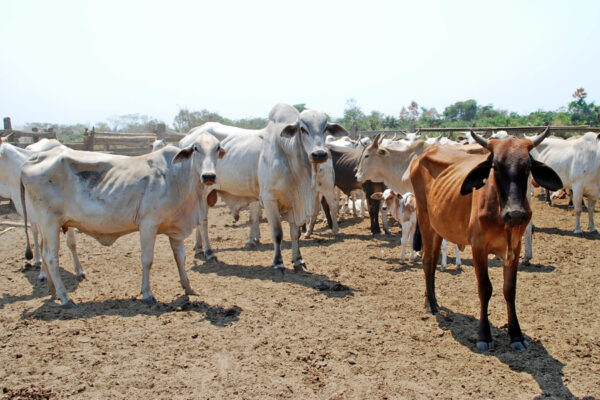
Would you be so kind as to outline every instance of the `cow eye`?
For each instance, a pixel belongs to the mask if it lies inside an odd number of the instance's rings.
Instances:
[[[301,132],[308,135],[310,133],[303,127],[301,127]]]
[[[369,154],[365,154],[364,159],[365,157],[365,159],[369,157]]]

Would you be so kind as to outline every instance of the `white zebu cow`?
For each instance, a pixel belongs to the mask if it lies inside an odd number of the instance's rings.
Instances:
[[[70,150],[54,149],[35,155],[23,164],[21,178],[21,197],[24,204],[24,215],[29,257],[31,256],[27,227],[28,212],[32,222],[38,223],[43,243],[43,257],[48,269],[50,291],[57,296],[63,307],[69,308],[75,306],[66,291],[58,270],[58,237],[60,228],[74,227],[95,238],[103,245],[111,245],[120,236],[136,231],[140,232],[143,274],[141,291],[144,303],[151,305],[156,303],[150,287],[149,271],[153,262],[154,245],[157,234],[166,234],[169,238],[177,265],[182,286],[188,295],[196,294],[189,282],[185,269],[185,257],[184,240],[192,231],[205,211],[200,209],[200,197],[205,188],[216,180],[215,166],[218,157],[225,155],[217,139],[207,133],[199,136],[192,145],[184,149],[168,146],[158,151],[141,156],[133,157]]]
[[[313,110],[305,110],[300,114],[294,107],[284,104],[278,104],[269,113],[269,124],[265,130],[263,149],[259,158],[258,175],[260,191],[260,198],[270,224],[275,253],[272,267],[283,271],[284,267],[281,251],[281,243],[283,235],[281,225],[281,217],[289,223],[292,242],[292,258],[295,271],[303,271],[306,267],[299,248],[300,226],[308,221],[313,213],[319,163],[326,162],[329,157],[325,144],[325,134],[348,134],[341,126],[327,122],[326,114]]]
[[[530,152],[535,159],[546,164],[556,172],[562,180],[564,188],[573,190],[573,203],[575,211],[575,221],[574,234],[582,234],[580,219],[582,208],[583,196],[588,197],[588,227],[591,232],[596,232],[593,215],[596,202],[600,193],[600,133],[588,132],[582,136],[571,140],[566,140],[550,137]]]
[[[0,138],[0,197],[11,198],[18,214],[23,215],[23,211],[20,194],[20,185],[21,167],[29,157],[39,152],[48,150],[57,147],[65,149],[66,147],[55,139],[43,139],[22,149],[5,142]],[[76,242],[73,228],[66,231],[67,237],[67,245],[71,252],[73,258],[74,268],[77,279],[84,279],[86,275],[80,264],[76,248]],[[41,266],[41,262],[38,237],[38,228],[36,224],[32,224],[32,228],[34,247],[34,266],[40,269],[40,273],[38,278],[38,282],[43,282],[46,278],[46,274],[44,270]]]
[[[383,207],[389,209],[391,214],[402,226],[401,251],[400,261],[403,262],[405,257],[405,250],[407,245],[410,245],[410,261],[414,260],[414,250],[412,246],[417,225],[416,208],[416,199],[413,193],[409,192],[404,194],[397,193],[390,189],[387,189],[383,192],[377,192],[371,195],[371,198],[383,201]],[[441,246],[442,257],[440,270],[445,271],[447,266],[447,241],[443,238]],[[460,251],[458,245],[454,244],[456,256],[456,266],[460,268],[461,264]]]
[[[180,147],[200,132],[207,131],[222,141],[222,146],[227,152],[225,158],[218,164],[217,169],[219,179],[214,188],[233,213],[235,219],[239,219],[239,210],[250,205],[250,235],[245,247],[254,247],[260,241],[260,234],[259,223],[261,212],[259,201],[258,168],[259,158],[263,148],[263,141],[268,127],[259,130],[238,128],[215,122],[209,122],[191,130],[180,142]],[[337,205],[333,182],[333,166],[325,163],[319,165],[316,177],[316,183],[315,202],[319,202],[322,195],[333,210]],[[197,232],[196,255],[204,255],[206,260],[217,259],[209,244],[208,233],[208,221],[201,221],[201,226]],[[337,234],[338,229],[337,218],[332,215],[332,233]],[[308,236],[312,230],[309,225]]]

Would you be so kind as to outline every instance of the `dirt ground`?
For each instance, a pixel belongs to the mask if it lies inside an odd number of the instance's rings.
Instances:
[[[520,266],[517,294],[517,308],[521,326],[532,346],[524,353],[511,350],[506,329],[506,308],[502,293],[502,270],[497,261],[491,261],[490,273],[495,289],[490,305],[490,318],[497,349],[484,354],[475,350],[479,307],[470,249],[463,252],[463,269],[455,268],[453,255],[447,272],[437,272],[437,296],[443,311],[437,316],[427,316],[424,309],[424,279],[420,262],[399,264],[399,227],[394,227],[395,236],[372,238],[367,219],[345,217],[338,239],[320,224],[313,239],[300,243],[309,273],[292,272],[289,234],[285,234],[284,260],[288,269],[283,276],[271,269],[272,247],[267,223],[261,223],[262,244],[253,252],[243,248],[248,232],[246,212],[236,224],[222,205],[212,210],[210,234],[220,262],[205,263],[192,260],[193,235],[186,240],[188,275],[199,296],[184,297],[167,237],[158,237],[151,277],[152,288],[159,304],[150,309],[140,301],[141,270],[138,234],[132,234],[118,240],[112,247],[104,247],[88,236],[77,234],[80,259],[89,279],[79,283],[74,276],[70,254],[62,238],[61,274],[77,308],[65,311],[49,298],[47,286],[36,284],[38,270],[23,269],[25,237],[21,227],[0,235],[0,398],[255,399],[466,399],[589,398],[600,397],[600,370],[599,235],[586,233],[581,238],[572,234],[574,218],[563,199],[553,208],[534,198],[534,258],[530,266]],[[3,207],[0,219],[21,221]],[[587,216],[581,220],[587,230]]]

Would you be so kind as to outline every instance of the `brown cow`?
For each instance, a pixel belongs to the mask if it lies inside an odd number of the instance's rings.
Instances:
[[[488,274],[487,257],[490,252],[503,260],[504,278],[503,290],[508,310],[508,329],[512,348],[522,350],[529,346],[522,334],[517,318],[515,306],[516,276],[521,246],[521,240],[532,213],[526,196],[527,180],[530,172],[540,185],[551,190],[562,188],[562,182],[556,173],[546,165],[533,159],[528,152],[545,139],[549,132],[547,128],[543,133],[532,139],[507,138],[502,140],[494,139],[487,140],[471,132],[478,143],[490,151],[487,155],[468,154],[449,146],[432,146],[414,161],[411,167],[411,179],[417,200],[417,217],[423,244],[423,263],[426,285],[426,309],[434,314],[438,312],[438,306],[435,295],[435,267],[439,256],[442,237],[459,245],[471,245],[481,307],[477,347],[483,352],[494,347],[488,318],[488,303],[492,293],[492,286]]]

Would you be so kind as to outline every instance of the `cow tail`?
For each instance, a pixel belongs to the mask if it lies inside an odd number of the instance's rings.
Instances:
[[[417,224],[413,240],[413,250],[417,251],[421,251],[422,247],[422,238],[418,222]]]
[[[28,230],[27,213],[25,198],[25,190],[22,179],[20,182],[20,193],[24,219],[24,225],[26,237],[26,249],[25,256],[27,260],[31,260],[33,258],[33,254],[31,249],[30,242],[28,234]]]

